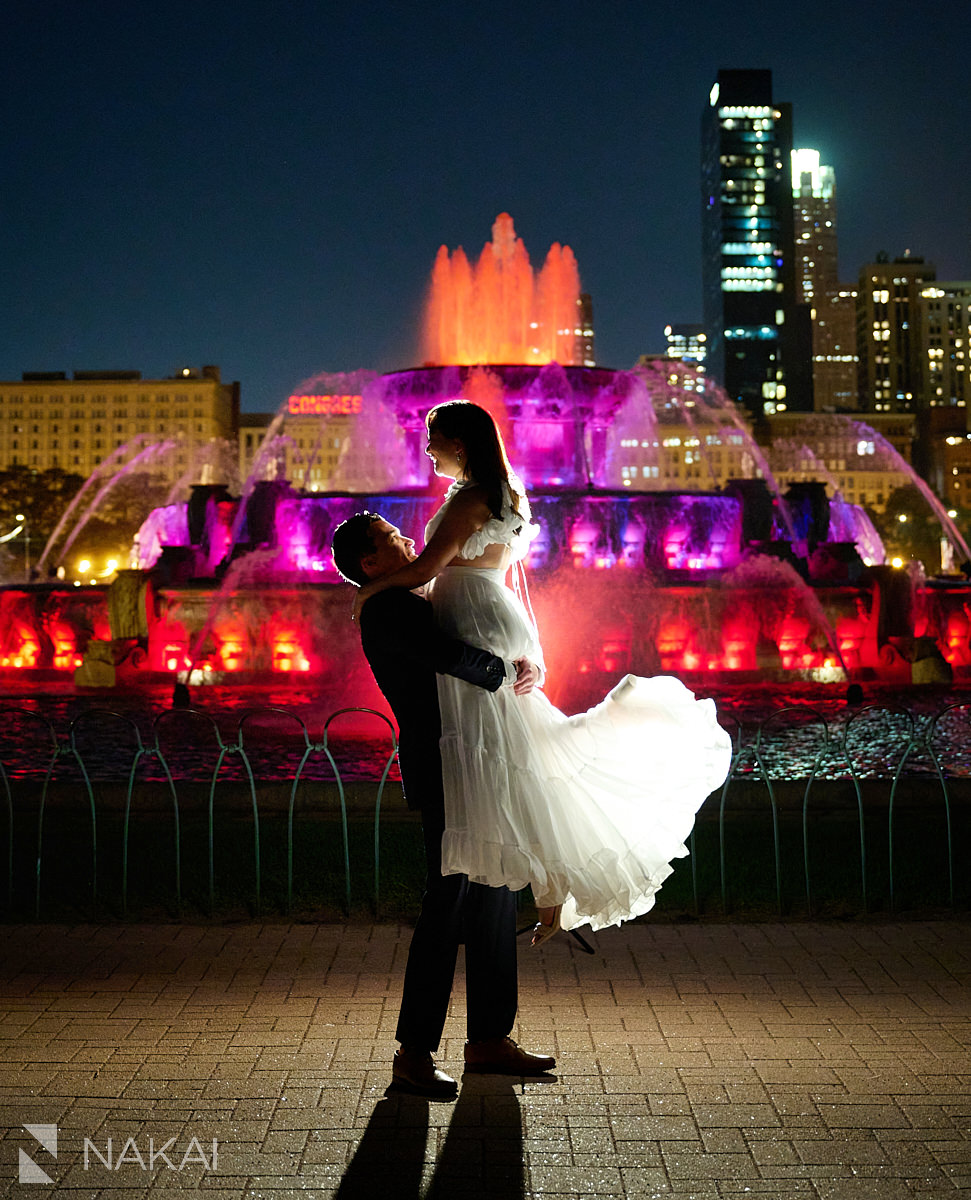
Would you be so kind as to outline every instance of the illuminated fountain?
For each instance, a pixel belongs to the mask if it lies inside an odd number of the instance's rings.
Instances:
[[[453,254],[442,245],[435,260],[424,324],[424,358],[431,363],[469,365],[486,363],[540,365],[552,362],[573,363],[580,281],[576,261],[569,247],[553,244],[541,269],[535,273],[522,240],[516,237],[512,218],[504,212],[494,221],[492,242],[486,244],[476,265],[471,264],[460,246]]]
[[[439,402],[463,396],[488,408],[502,429],[513,466],[526,482],[539,532],[527,562],[530,592],[550,666],[547,690],[566,709],[585,707],[626,671],[741,680],[878,678],[910,682],[920,640],[944,675],[971,675],[971,590],[956,581],[934,588],[884,564],[882,545],[862,509],[844,502],[822,478],[793,481],[782,498],[769,463],[732,404],[704,378],[665,363],[624,371],[574,365],[573,329],[579,284],[572,253],[557,246],[536,274],[506,215],[496,221],[492,242],[473,267],[461,253],[439,252],[429,299],[425,366],[389,374],[319,377],[300,386],[269,430],[254,471],[235,498],[219,483],[196,485],[188,501],[167,504],[148,515],[137,537],[133,563],[108,590],[85,589],[83,598],[52,589],[41,616],[25,614],[10,591],[0,597],[7,669],[67,671],[83,653],[77,683],[93,687],[164,679],[215,684],[303,678],[344,704],[374,704],[377,698],[349,617],[350,597],[329,560],[331,533],[347,516],[368,507],[418,539],[443,490],[424,453],[424,414]],[[323,436],[328,413],[348,413],[356,423],[328,494],[303,491],[307,470],[290,482],[279,474],[278,437],[286,412],[321,414]],[[691,447],[692,484],[675,491],[665,482],[664,455],[674,442]],[[739,477],[720,489],[703,482],[727,475],[710,455],[731,452]],[[859,440],[863,428],[850,421],[845,436]],[[633,444],[640,456],[635,480],[630,465]]]
[[[913,634],[935,638],[961,674],[971,665],[959,627],[968,591],[950,589],[939,638],[932,611],[939,598],[882,562],[882,547],[863,511],[827,494],[823,483],[792,484],[783,503],[758,475],[715,492],[625,489],[620,444],[633,427],[660,449],[677,404],[685,404],[682,378],[545,364],[425,367],[371,379],[360,397],[361,432],[379,430],[393,450],[398,486],[312,496],[270,476],[254,483],[245,509],[219,489],[197,489],[190,503],[155,511],[140,531],[140,565],[150,579],[148,664],[155,672],[190,672],[196,682],[288,673],[342,681],[341,697],[374,701],[348,618],[348,600],[329,559],[330,534],[339,522],[365,506],[417,536],[439,501],[441,489],[424,454],[424,414],[442,400],[464,395],[488,406],[503,428],[513,465],[526,481],[540,531],[527,560],[533,602],[551,665],[549,691],[568,708],[583,705],[620,671],[673,672],[689,677],[838,680],[850,677],[911,680]],[[712,409],[697,391],[686,428],[742,437],[720,398]],[[740,449],[768,474],[770,470],[749,438]]]

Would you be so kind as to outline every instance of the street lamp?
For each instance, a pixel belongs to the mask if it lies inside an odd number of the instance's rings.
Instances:
[[[15,519],[20,522],[24,535],[24,559],[25,579],[29,580],[30,574],[29,547],[30,542],[28,521],[26,515],[17,512]]]
[[[25,539],[25,574],[29,576],[29,536],[27,528],[27,521],[25,515],[17,512],[14,519],[19,523],[8,533],[0,536],[0,543],[5,543],[11,541],[23,532]]]

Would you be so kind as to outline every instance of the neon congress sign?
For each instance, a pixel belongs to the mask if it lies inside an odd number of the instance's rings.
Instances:
[[[358,395],[291,395],[288,400],[288,412],[292,415],[318,415],[323,416],[354,415],[362,412],[362,397]]]

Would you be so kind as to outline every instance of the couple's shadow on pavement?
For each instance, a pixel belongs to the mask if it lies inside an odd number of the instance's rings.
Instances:
[[[520,1200],[526,1195],[522,1119],[518,1077],[465,1075],[455,1104],[435,1103],[435,1114],[451,1113],[445,1141],[436,1162],[433,1147],[429,1147],[430,1101],[424,1098],[390,1090],[376,1105],[360,1143],[335,1195],[335,1200],[420,1200],[451,1200],[460,1195],[463,1199]],[[434,1161],[434,1173],[425,1191],[421,1188],[427,1165]],[[546,1076],[547,1082],[555,1082],[555,1076]]]

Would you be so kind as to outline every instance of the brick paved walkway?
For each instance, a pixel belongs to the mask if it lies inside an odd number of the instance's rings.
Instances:
[[[596,958],[575,954],[564,936],[535,953],[523,947],[519,1038],[527,1047],[556,1051],[560,1068],[548,1083],[469,1076],[453,1105],[385,1095],[407,931],[394,926],[1,926],[0,996],[4,1141],[0,1158],[0,1195],[128,1198],[193,1193],[220,1197],[375,1197],[379,1200],[556,1197],[741,1196],[857,1198],[954,1197],[971,1182],[971,922],[862,925],[639,925],[598,935]],[[464,1031],[461,1000],[450,1018],[444,1064],[459,1072]],[[55,1184],[18,1184],[18,1150],[35,1163]],[[23,1128],[25,1124],[57,1126],[56,1157]]]

